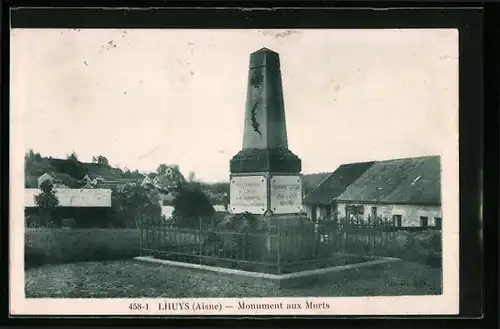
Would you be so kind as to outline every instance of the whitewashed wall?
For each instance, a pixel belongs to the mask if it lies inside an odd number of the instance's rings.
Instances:
[[[111,207],[111,189],[70,189],[66,188],[64,189],[54,189],[54,190],[59,201],[59,206],[66,207]],[[35,203],[35,196],[41,193],[40,189],[30,188],[32,189],[25,189],[25,207],[38,207]]]
[[[331,207],[331,211],[332,217],[336,210],[337,209],[333,206],[316,206],[316,219],[324,219],[326,216],[328,207]],[[309,218],[312,218],[313,212],[312,207],[307,205],[304,205],[303,208]]]
[[[402,219],[402,227],[416,227],[420,226],[420,216],[427,217],[429,226],[435,226],[435,218],[442,218],[441,206],[406,205],[397,205],[375,204],[364,204],[364,217],[368,216],[371,212],[371,207],[377,207],[377,215],[381,217],[386,217],[391,220],[393,215],[401,215]],[[346,204],[339,201],[338,208],[339,216],[345,216],[345,206]]]
[[[217,212],[226,212],[227,210],[224,205],[213,205],[214,210]]]
[[[168,220],[172,219],[173,211],[174,211],[174,207],[172,206],[161,206],[161,214],[165,216],[167,220]]]

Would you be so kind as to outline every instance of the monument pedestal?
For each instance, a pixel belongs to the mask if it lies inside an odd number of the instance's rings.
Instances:
[[[230,175],[230,204],[229,211],[232,213],[238,213],[247,212],[258,215],[264,215],[268,216],[275,215],[299,214],[302,209],[302,189],[301,176],[296,174],[290,173],[249,172],[251,173],[239,173]]]

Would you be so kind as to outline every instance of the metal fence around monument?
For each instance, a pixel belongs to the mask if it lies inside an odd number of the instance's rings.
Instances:
[[[163,223],[149,224],[143,220],[141,227],[141,256],[151,256],[176,261],[244,270],[271,273],[281,273],[288,271],[291,266],[295,268],[299,265],[318,260],[314,248],[315,237],[313,227],[301,231],[297,228],[288,228],[278,227],[263,231],[239,232],[206,227],[190,228],[181,227],[171,223]]]
[[[139,219],[141,224],[141,255],[155,257],[174,261],[252,271],[280,274],[312,269],[324,266],[343,265],[346,259],[338,256],[347,254],[366,255],[384,254],[388,245],[394,242],[396,229],[388,223],[364,223],[327,221],[315,223],[309,222],[299,226],[276,225],[262,231],[238,231],[222,230],[204,225],[187,228],[168,221],[154,221],[143,216]]]

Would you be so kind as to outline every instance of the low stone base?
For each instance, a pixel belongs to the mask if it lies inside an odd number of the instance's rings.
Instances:
[[[328,280],[329,283],[341,282],[350,273],[367,268],[385,266],[402,260],[397,258],[381,257],[373,257],[373,260],[365,262],[341,266],[330,267],[321,269],[312,270],[279,275],[246,271],[217,267],[158,259],[151,257],[136,257],[135,260],[151,264],[156,264],[162,266],[170,266],[178,268],[183,268],[206,272],[214,272],[228,277],[237,281],[250,282],[276,288],[285,288],[306,286],[311,285],[320,280]]]

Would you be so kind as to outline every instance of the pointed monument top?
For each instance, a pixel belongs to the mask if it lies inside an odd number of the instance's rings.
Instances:
[[[250,54],[250,69],[262,66],[272,66],[279,69],[280,65],[279,54],[267,48],[264,47]]]
[[[250,55],[250,66],[247,85],[247,99],[245,109],[245,113],[242,150],[230,160],[230,170],[232,174],[265,172],[263,173],[301,173],[301,160],[288,149],[286,125],[281,75],[279,64],[279,54],[263,47]]]
[[[259,53],[262,52],[276,53],[277,55],[277,53],[269,49],[269,48],[264,47],[252,53],[253,54]]]

